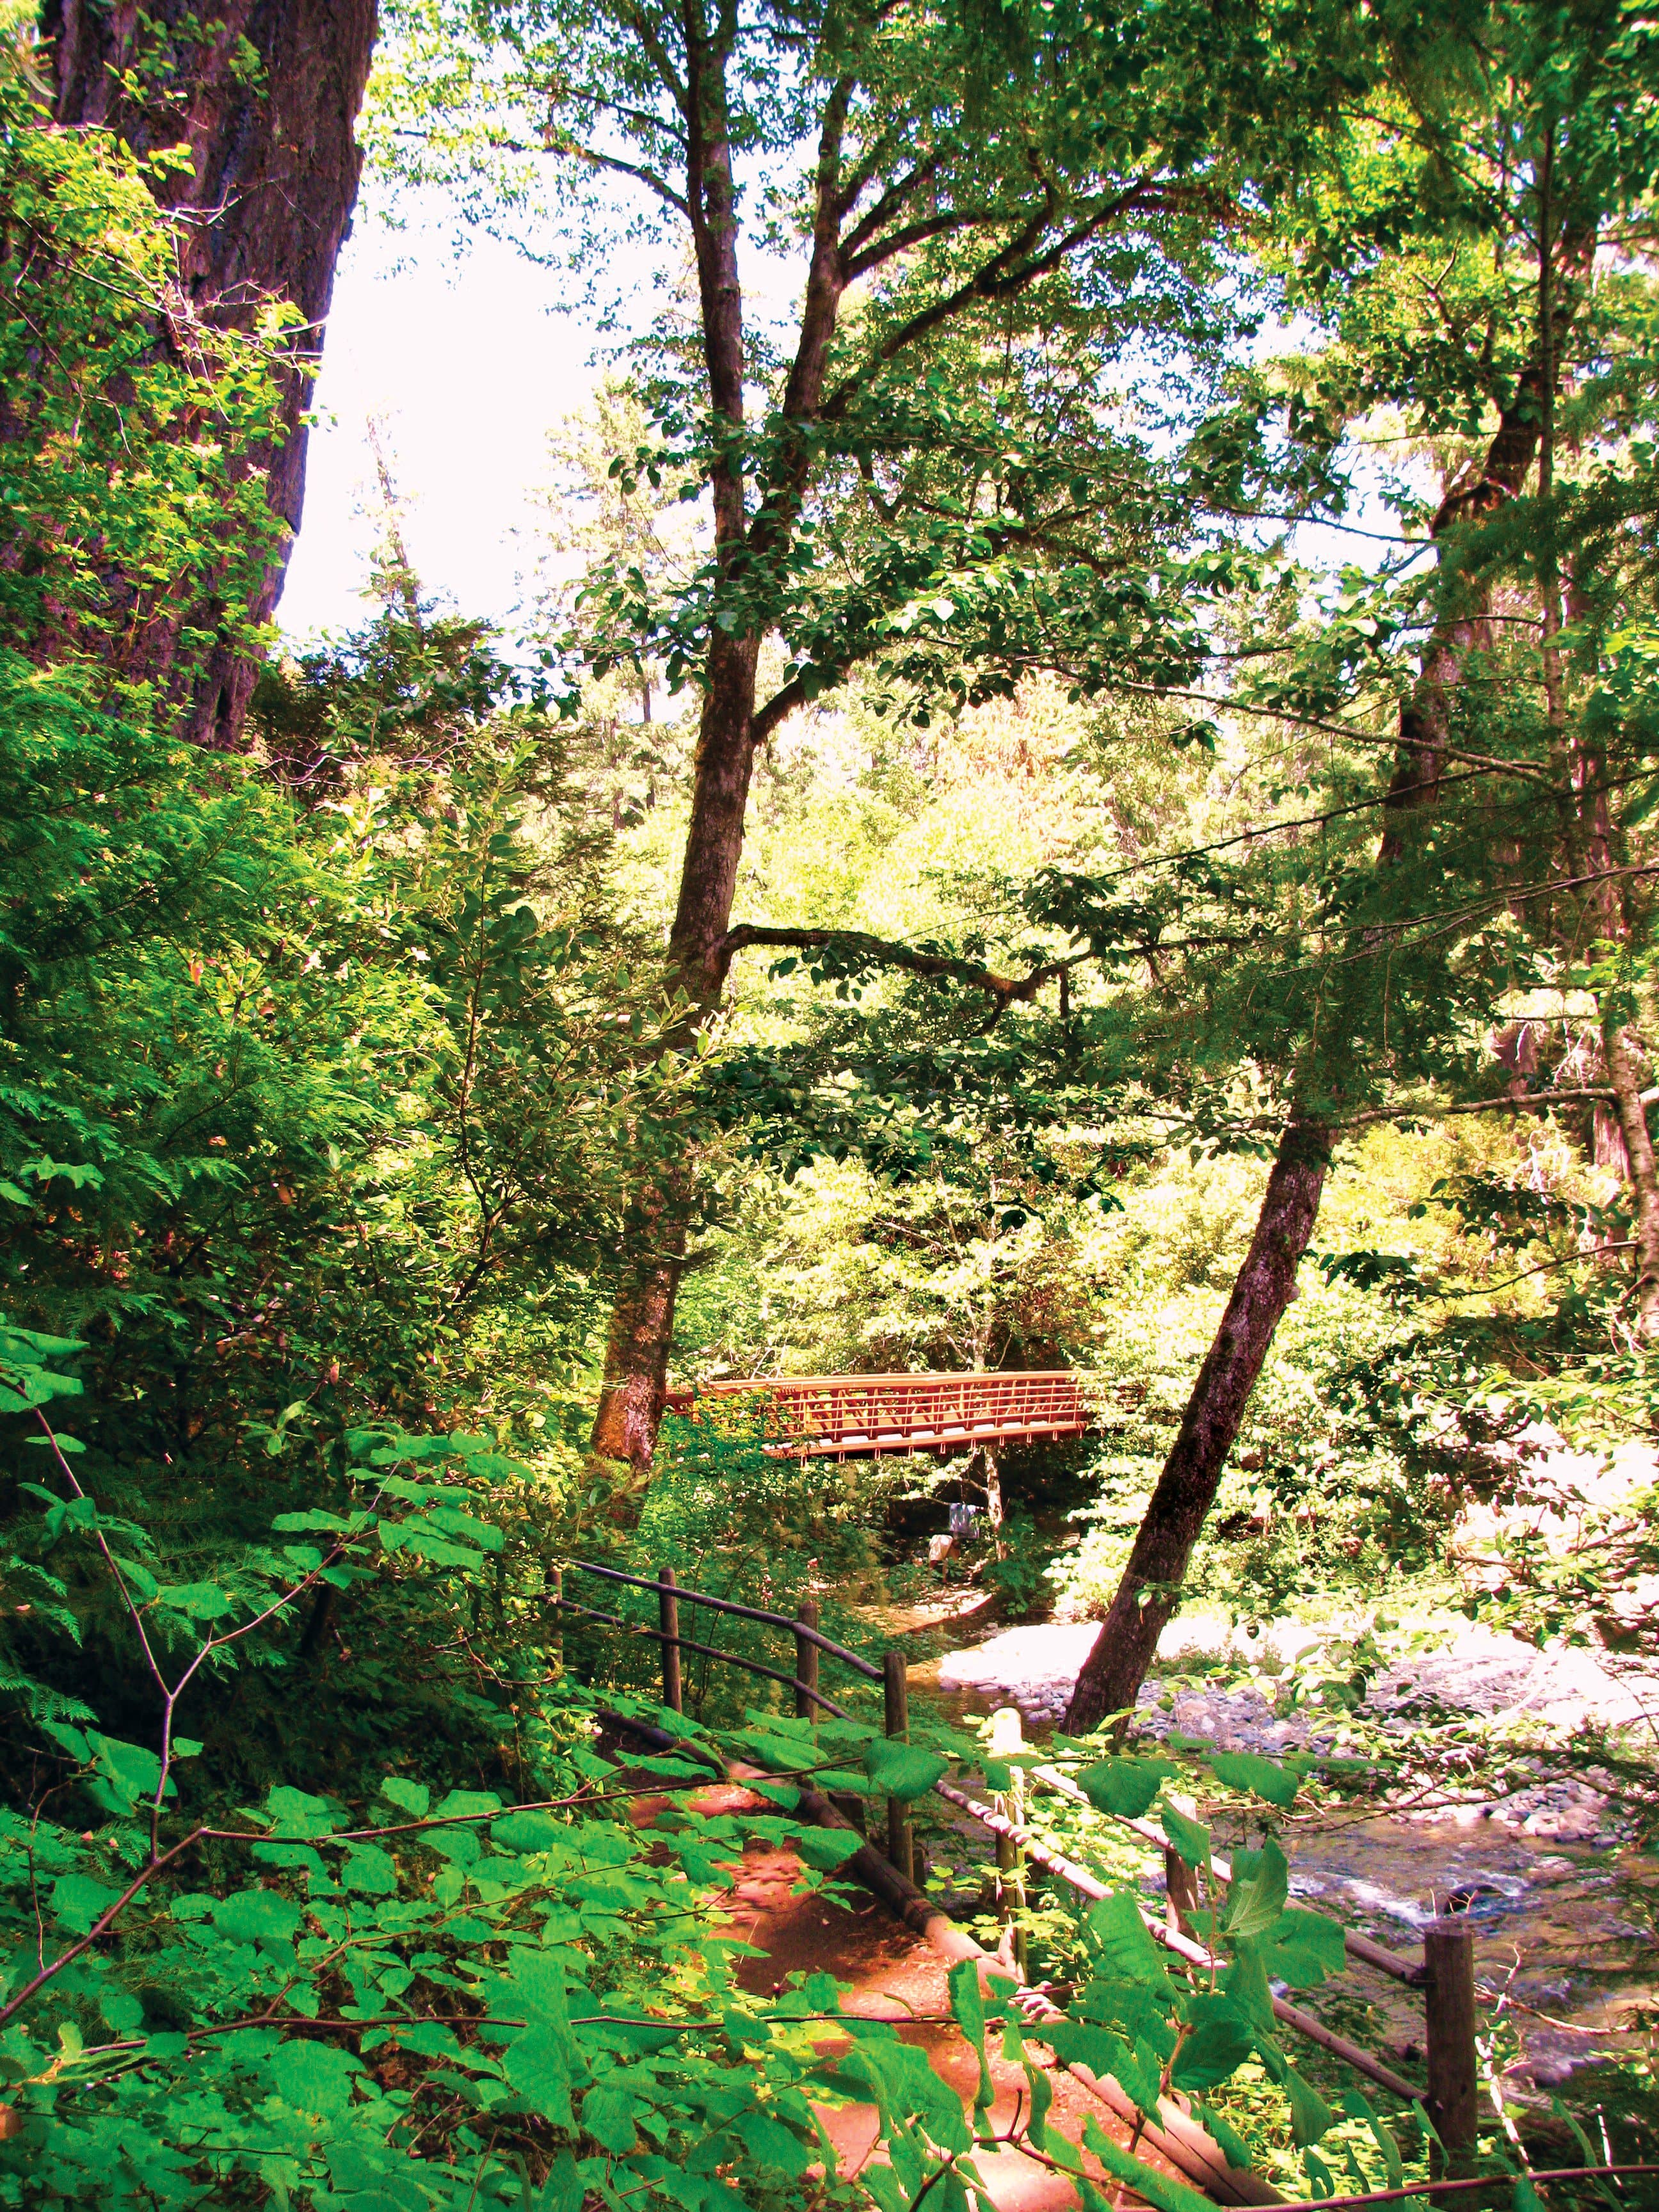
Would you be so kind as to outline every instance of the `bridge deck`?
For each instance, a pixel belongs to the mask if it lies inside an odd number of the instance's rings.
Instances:
[[[755,1377],[705,1384],[698,1397],[763,1396],[775,1411],[779,1433],[764,1449],[774,1457],[871,1456],[946,1453],[1001,1441],[1079,1435],[1093,1425],[1094,1411],[1085,1401],[1079,1377],[1072,1370],[1013,1372]],[[686,1410],[691,1394],[677,1394],[671,1403]]]

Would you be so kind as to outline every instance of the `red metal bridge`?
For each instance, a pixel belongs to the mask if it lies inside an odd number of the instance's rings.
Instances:
[[[788,1457],[945,1454],[1000,1442],[1081,1435],[1097,1418],[1074,1371],[1037,1371],[757,1377],[706,1383],[695,1395],[702,1400],[750,1395],[765,1399],[775,1414],[775,1439],[764,1447],[769,1455]],[[671,1410],[690,1411],[693,1393],[672,1394]]]

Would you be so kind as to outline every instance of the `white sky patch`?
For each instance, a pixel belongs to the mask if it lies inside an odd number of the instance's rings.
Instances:
[[[583,404],[596,381],[591,329],[558,309],[572,288],[568,275],[535,264],[502,243],[480,236],[458,264],[436,230],[399,235],[364,220],[341,257],[316,399],[319,420],[311,434],[304,518],[277,617],[292,639],[362,623],[370,610],[362,596],[377,523],[359,511],[374,476],[366,426],[370,412],[382,410],[398,489],[410,504],[404,531],[423,588],[463,612],[510,623],[533,551],[520,533],[534,528],[538,513],[529,495],[550,477],[545,436],[556,420]]]

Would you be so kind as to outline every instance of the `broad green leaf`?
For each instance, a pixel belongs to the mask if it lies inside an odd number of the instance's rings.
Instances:
[[[1352,2087],[1344,2092],[1340,2101],[1343,2112],[1349,2117],[1363,2120],[1368,2127],[1383,2157],[1390,2188],[1403,2186],[1403,2162],[1397,2140],[1362,2092]]]
[[[291,1900],[269,1890],[258,1888],[241,1890],[214,1903],[210,1915],[215,1928],[234,1942],[285,1946],[301,1928],[302,1917],[300,1907]]]
[[[1098,1949],[1102,1966],[1127,1980],[1162,1987],[1168,1978],[1162,1955],[1147,1929],[1134,1898],[1129,1892],[1116,1891],[1090,1906],[1085,1923]]]
[[[1328,1977],[1343,1973],[1346,1964],[1344,1935],[1340,1924],[1325,1916],[1294,1907],[1284,1912],[1258,1940],[1267,1975],[1297,1988],[1316,1987]]]
[[[236,1601],[230,1593],[210,1583],[198,1582],[161,1586],[158,1601],[191,1620],[208,1623],[222,1620],[236,1610]]]
[[[362,1843],[350,1848],[339,1876],[343,1886],[349,1892],[368,1896],[396,1896],[400,1887],[398,1867],[390,1853],[377,1846]]]
[[[865,1765],[874,1790],[904,1802],[913,1802],[927,1793],[948,1770],[950,1761],[940,1756],[918,1749],[896,1740],[873,1737],[865,1749]]]
[[[341,1822],[342,1815],[323,1798],[286,1785],[276,1785],[268,1791],[264,1814],[271,1821],[273,1836],[286,1838],[312,1838],[325,1837]]]
[[[1127,2185],[1158,2212],[1210,2212],[1210,2200],[1182,2182],[1157,2172],[1121,2148],[1091,2112],[1085,2121],[1084,2142],[1115,2179]]]
[[[72,1934],[83,1936],[120,1893],[118,1890],[82,1874],[72,1873],[58,1878],[52,1885],[51,1897],[53,1916]]]
[[[1180,2045],[1172,2065],[1171,2078],[1175,2086],[1187,2092],[1203,2091],[1225,2081],[1250,2057],[1255,2045],[1255,2030],[1248,2014],[1222,1996],[1206,1996],[1198,2001],[1192,2032]]]
[[[540,2193],[535,2201],[534,2212],[581,2212],[586,2190],[572,2153],[565,2148],[554,2160]]]
[[[1316,2091],[1299,2074],[1293,2064],[1286,2063],[1283,2084],[1290,2106],[1292,2137],[1297,2148],[1305,2148],[1318,2142],[1334,2124],[1335,2116]]]
[[[1252,2165],[1252,2155],[1249,2147],[1223,2115],[1200,2105],[1194,2104],[1194,2115],[1206,2129],[1221,2148],[1230,2166],[1240,2171],[1249,2171]]]
[[[838,1829],[804,1828],[794,1839],[794,1848],[804,1862],[817,1871],[834,1872],[862,1847],[864,1839],[855,1833]]]
[[[986,2018],[980,1984],[979,1961],[971,1959],[957,1961],[951,1967],[947,1978],[951,2013],[978,2062],[978,2082],[974,2100],[975,2111],[984,2110],[994,2100],[994,2087],[986,2051]]]
[[[350,2102],[352,2081],[362,2070],[359,2061],[348,2051],[320,2039],[289,2039],[270,2051],[264,2061],[279,2096],[301,2112],[325,2116],[343,2112]]]
[[[1208,1765],[1227,1787],[1249,1792],[1284,1810],[1292,1807],[1299,1787],[1297,1777],[1275,1762],[1255,1753],[1211,1751],[1206,1754]]]
[[[1159,1819],[1169,1843],[1187,1866],[1196,1869],[1206,1865],[1211,1853],[1210,1828],[1166,1803],[1159,1808]]]
[[[635,2115],[640,2108],[637,2100],[627,2090],[606,2083],[590,2090],[582,2102],[581,2122],[584,2131],[604,2148],[619,2155],[633,2151],[637,2142]]]
[[[807,2172],[814,2154],[807,2150],[799,2137],[772,2115],[752,2109],[738,2114],[732,2126],[758,2165],[781,2171],[790,2180],[797,2179]]]
[[[431,1793],[427,1785],[396,1776],[388,1776],[380,1783],[380,1794],[383,1799],[418,1820],[426,1817],[431,1803]]]
[[[1239,1851],[1233,1856],[1231,1882],[1221,1921],[1223,1932],[1230,1937],[1261,1937],[1274,1926],[1284,1912],[1288,1893],[1288,1866],[1279,1845],[1270,1838],[1260,1851]]]
[[[573,2124],[571,2101],[572,2078],[564,2036],[555,2027],[535,2027],[515,2038],[503,2056],[502,2067],[507,2080],[553,2125],[568,2128]]]
[[[489,1824],[491,1839],[500,1846],[514,1852],[532,1854],[562,1848],[572,1842],[572,1832],[567,1823],[549,1811],[512,1813]]]
[[[1164,1778],[1176,1771],[1166,1762],[1158,1759],[1115,1757],[1104,1759],[1081,1771],[1076,1778],[1090,1801],[1098,1810],[1125,1819],[1138,1819],[1146,1815],[1157,1796]]]

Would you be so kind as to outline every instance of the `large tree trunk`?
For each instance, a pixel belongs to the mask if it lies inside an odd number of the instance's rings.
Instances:
[[[1177,1608],[1187,1563],[1212,1505],[1247,1404],[1280,1318],[1296,1294],[1297,1272],[1315,1227],[1330,1157],[1330,1133],[1316,1124],[1291,1121],[1281,1139],[1248,1255],[1237,1275],[1216,1337],[1203,1364],[1112,1605],[1076,1683],[1065,1723],[1069,1733],[1087,1733],[1107,1716],[1133,1705],[1165,1624]]]
[[[755,750],[753,736],[757,641],[723,641],[713,653],[700,727],[692,800],[677,911],[669,945],[669,983],[685,995],[684,1036],[689,1036],[718,1004],[730,959],[724,946],[732,915]],[[605,1370],[589,1448],[600,1457],[629,1463],[635,1480],[618,1497],[615,1516],[627,1522],[638,1516],[665,1400],[678,1283],[685,1258],[690,1177],[683,1173],[659,1176],[640,1201],[608,1333]]]
[[[57,123],[109,129],[142,158],[185,143],[193,157],[191,171],[168,170],[155,182],[158,200],[179,216],[180,287],[194,314],[212,325],[250,329],[270,300],[291,301],[301,317],[283,372],[283,439],[249,463],[267,471],[269,503],[293,534],[301,524],[307,446],[302,422],[331,301],[336,263],[356,199],[362,160],[353,136],[373,54],[377,0],[221,0],[211,10],[178,0],[45,0],[40,28],[54,43]],[[185,732],[198,743],[223,750],[237,746],[258,668],[231,643],[222,642],[191,671],[182,702]],[[270,567],[252,608],[191,607],[183,623],[210,630],[270,617],[281,591],[286,554]],[[156,678],[173,678],[178,629],[156,641]]]
[[[718,1007],[731,957],[727,947],[755,752],[758,635],[727,632],[715,625],[708,650],[690,814],[669,951],[669,987],[684,993],[685,1018],[677,1036],[686,1040]],[[682,1170],[642,1195],[636,1213],[650,1229],[627,1258],[617,1296],[591,1449],[604,1457],[628,1461],[635,1475],[623,1518],[641,1503],[664,1403],[678,1288],[687,1243],[690,1176]],[[684,109],[688,122],[686,203],[696,253],[703,347],[711,406],[737,430],[744,422],[744,338],[738,254],[738,220],[726,107],[725,53],[712,40],[690,39]],[[817,414],[844,276],[836,240],[842,106],[832,94],[823,137],[813,264],[784,410],[788,419],[805,421]],[[710,472],[717,562],[727,575],[788,530],[781,507],[749,518],[738,462],[725,458]]]

